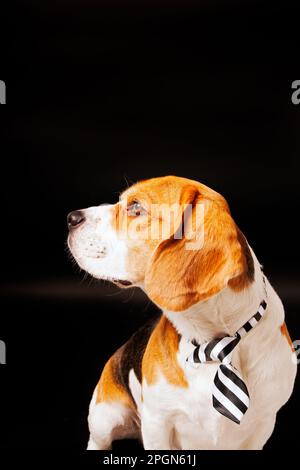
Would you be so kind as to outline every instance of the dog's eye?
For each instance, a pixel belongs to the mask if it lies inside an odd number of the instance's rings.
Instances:
[[[127,208],[127,212],[129,216],[135,217],[143,215],[147,213],[147,211],[143,208],[139,202],[135,201],[134,200]]]

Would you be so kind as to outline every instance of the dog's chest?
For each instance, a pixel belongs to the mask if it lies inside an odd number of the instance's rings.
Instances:
[[[184,340],[181,340],[177,357],[179,363],[184,371],[188,386],[183,392],[181,397],[176,397],[182,400],[181,408],[183,412],[179,412],[174,421],[180,443],[184,448],[187,444],[192,447],[194,445],[199,446],[199,437],[201,434],[202,446],[208,448],[215,446],[220,436],[222,421],[218,412],[213,408],[212,397],[212,391],[214,378],[219,364],[213,363],[200,364],[196,368],[186,361],[187,357],[194,351],[194,346]]]
[[[207,449],[222,448],[232,448],[231,435],[235,442],[240,439],[236,437],[236,424],[225,418],[213,407],[212,392],[214,380],[219,364],[213,362],[199,365],[196,369],[185,360],[194,349],[193,345],[184,341],[180,345],[177,358],[180,365],[183,368],[188,385],[187,387],[180,387],[170,384],[162,374],[154,384],[148,386],[144,383],[143,392],[144,406],[148,408],[152,416],[158,416],[174,430],[174,448],[194,449],[199,448]]]
[[[195,369],[185,360],[193,349],[193,345],[186,343],[179,348],[178,355],[178,361],[181,367],[183,368],[188,385],[187,387],[179,387],[168,382],[164,375],[160,375],[158,380],[152,385],[143,384],[143,406],[147,408],[152,416],[156,416],[161,418],[165,424],[169,424],[176,431],[178,441],[175,447],[184,448],[191,448],[199,446],[199,436],[209,436],[202,445],[210,446],[211,436],[215,439],[218,433],[219,415],[214,409],[212,405],[212,386],[214,378],[218,365],[213,363],[209,364],[203,364],[199,369]]]
[[[216,364],[203,365],[200,369],[190,371],[186,369],[186,377],[189,385],[185,388],[179,387],[171,384],[161,375],[159,379],[153,384],[149,386],[144,383],[143,390],[143,405],[148,411],[147,415],[161,420],[162,425],[173,430],[173,437],[174,441],[171,447],[175,449],[212,449],[217,448],[219,442],[225,443],[224,434],[226,432],[227,424],[224,425],[224,418],[214,409],[212,401],[212,385],[217,368]],[[232,447],[229,443],[228,448]]]

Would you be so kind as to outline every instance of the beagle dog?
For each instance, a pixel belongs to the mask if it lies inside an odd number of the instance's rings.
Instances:
[[[116,205],[102,205],[72,212],[68,216],[69,235],[67,244],[78,265],[96,278],[108,280],[124,288],[139,286],[162,311],[161,316],[144,326],[113,354],[105,366],[91,400],[88,419],[90,434],[88,449],[110,449],[113,440],[125,438],[141,438],[145,449],[261,449],[273,432],[277,412],[287,401],[292,393],[296,372],[295,356],[284,318],[284,309],[280,299],[263,273],[257,258],[232,218],[227,202],[219,193],[196,181],[174,176],[166,176],[139,182],[125,191]]]

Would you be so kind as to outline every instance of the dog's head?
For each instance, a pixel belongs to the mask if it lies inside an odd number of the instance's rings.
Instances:
[[[80,267],[98,279],[106,279],[124,287],[136,285],[142,287],[153,301],[161,307],[173,311],[185,310],[192,305],[217,293],[228,286],[233,289],[240,290],[253,280],[253,262],[247,242],[232,219],[227,203],[221,195],[204,185],[188,179],[170,176],[139,182],[128,189],[122,194],[118,203],[114,205],[102,205],[72,212],[68,216],[69,235],[68,244],[72,254]]]

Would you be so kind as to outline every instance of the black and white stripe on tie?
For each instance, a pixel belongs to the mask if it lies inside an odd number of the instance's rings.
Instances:
[[[237,370],[232,366],[231,361],[232,354],[234,349],[243,337],[257,324],[264,314],[268,304],[263,300],[260,305],[258,311],[238,330],[234,336],[227,336],[215,339],[206,343],[200,345],[193,341],[195,348],[192,354],[186,359],[190,364],[197,368],[200,364],[212,361],[221,363],[217,370],[214,380],[212,392],[213,405],[216,410],[239,425],[249,406],[249,394],[245,383]]]

